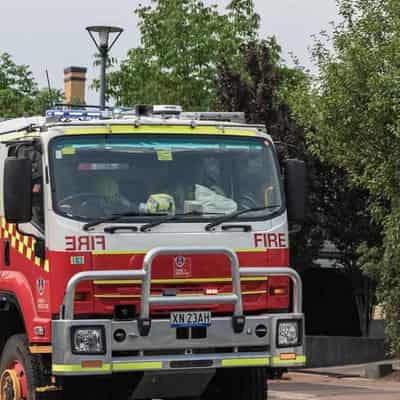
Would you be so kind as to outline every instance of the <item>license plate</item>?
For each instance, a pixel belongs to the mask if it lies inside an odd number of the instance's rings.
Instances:
[[[199,312],[172,312],[170,318],[170,323],[171,327],[205,327],[211,325],[211,312],[207,311],[201,311]]]

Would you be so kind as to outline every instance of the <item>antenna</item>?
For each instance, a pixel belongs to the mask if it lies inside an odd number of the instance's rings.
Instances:
[[[50,103],[51,103],[51,107],[54,107],[54,103],[52,94],[52,90],[49,76],[48,70],[46,68],[46,75],[48,87]]]

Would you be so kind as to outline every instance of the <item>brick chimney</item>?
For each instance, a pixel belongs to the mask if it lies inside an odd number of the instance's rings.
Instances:
[[[64,93],[65,91],[64,98],[65,103],[85,104],[86,73],[88,68],[72,66],[64,69],[64,82],[65,86]]]

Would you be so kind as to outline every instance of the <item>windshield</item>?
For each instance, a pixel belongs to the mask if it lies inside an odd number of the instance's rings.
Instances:
[[[124,135],[91,135],[55,138],[51,143],[50,153],[54,201],[54,207],[57,212],[72,218],[87,220],[128,213],[137,213],[140,218],[154,218],[161,215],[187,214],[194,218],[210,219],[216,216],[230,214],[244,209],[265,207],[265,210],[253,213],[257,217],[264,217],[280,208],[281,204],[281,195],[276,165],[271,145],[268,141],[260,138],[248,138],[165,135],[128,136]]]

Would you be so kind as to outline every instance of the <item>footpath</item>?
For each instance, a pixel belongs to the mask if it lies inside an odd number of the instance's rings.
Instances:
[[[366,368],[372,365],[357,365],[341,367],[310,369],[296,371],[292,371],[284,375],[283,380],[278,380],[270,381],[270,391],[269,400],[380,400],[400,400],[400,371],[396,371],[396,368],[400,368],[400,363],[392,363],[395,370],[393,374],[384,378],[376,379],[370,379],[364,378]]]

